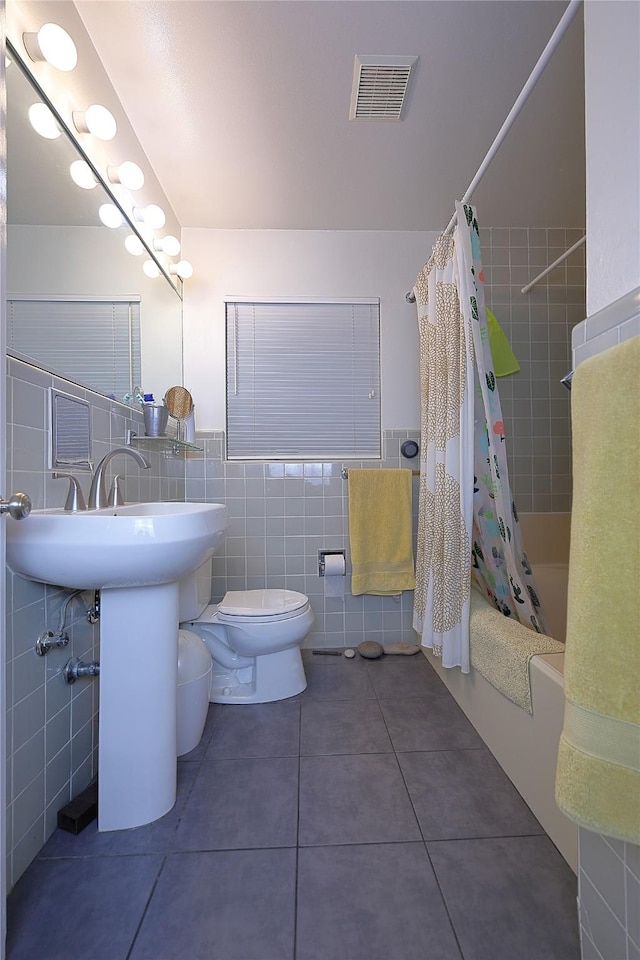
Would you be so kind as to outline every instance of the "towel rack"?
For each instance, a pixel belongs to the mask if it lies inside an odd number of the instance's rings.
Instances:
[[[341,470],[341,476],[344,480],[348,479],[349,469],[343,467]],[[420,476],[420,471],[418,470],[411,471],[412,476],[417,477],[415,476]]]

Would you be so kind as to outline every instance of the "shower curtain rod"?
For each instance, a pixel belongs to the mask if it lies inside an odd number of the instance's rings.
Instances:
[[[462,203],[469,203],[476,188],[484,176],[495,155],[506,138],[538,80],[544,71],[550,59],[580,7],[582,0],[571,0],[529,77],[494,140],[462,199]],[[444,232],[449,234],[456,224],[457,215],[455,211]],[[415,302],[414,292],[408,292],[405,298],[408,302]]]
[[[585,235],[548,266],[536,277],[521,289],[522,294],[528,293],[537,283],[551,272],[566,259],[576,250],[586,242],[587,237]]]

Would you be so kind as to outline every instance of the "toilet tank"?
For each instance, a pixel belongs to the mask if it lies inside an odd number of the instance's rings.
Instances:
[[[179,581],[179,623],[197,619],[211,601],[211,580],[212,562],[211,558],[193,572]]]

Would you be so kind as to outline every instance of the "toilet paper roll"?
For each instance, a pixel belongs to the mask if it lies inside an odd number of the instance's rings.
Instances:
[[[330,554],[325,556],[324,593],[325,597],[344,598],[344,586],[346,569],[345,558],[343,554]]]

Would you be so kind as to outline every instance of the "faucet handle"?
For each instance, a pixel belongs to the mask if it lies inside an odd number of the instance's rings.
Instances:
[[[66,473],[52,472],[53,479],[67,479],[69,482],[69,487],[64,509],[67,512],[75,512],[87,509],[86,505],[81,487],[79,481],[75,476]]]
[[[119,474],[113,477],[113,478],[109,492],[107,502],[108,506],[119,506],[124,505],[125,502],[120,487],[120,482],[122,478]]]

